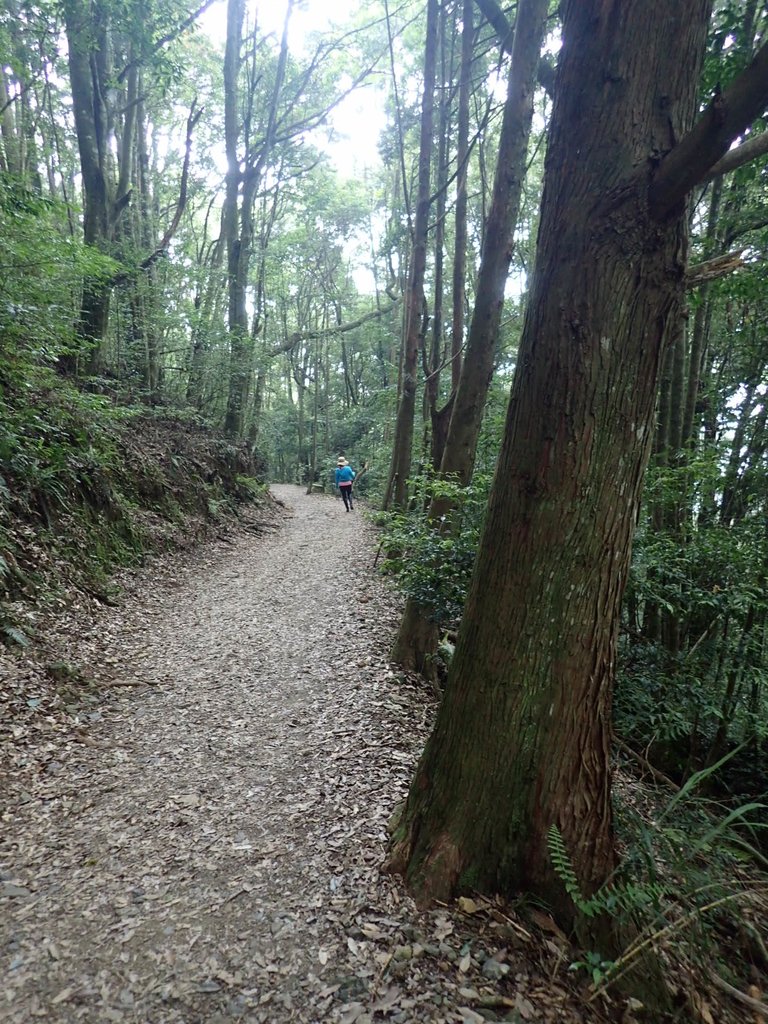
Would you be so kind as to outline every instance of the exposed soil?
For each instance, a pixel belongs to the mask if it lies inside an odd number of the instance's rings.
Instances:
[[[382,873],[389,817],[402,796],[428,729],[433,700],[419,685],[395,673],[386,660],[397,618],[397,600],[374,570],[375,535],[359,509],[347,514],[338,500],[281,485],[272,491],[287,506],[284,524],[160,560],[140,575],[119,605],[73,617],[59,644],[60,701],[41,708],[30,658],[0,658],[5,694],[26,706],[0,732],[5,753],[0,842],[0,932],[4,971],[0,992],[0,1019],[18,1024],[34,1021],[146,1024],[222,1024],[226,1022],[334,1022],[563,1021],[621,1019],[618,1006],[583,1003],[566,979],[567,943],[546,914],[519,919],[510,908],[469,900],[422,913],[413,908],[400,880]]]

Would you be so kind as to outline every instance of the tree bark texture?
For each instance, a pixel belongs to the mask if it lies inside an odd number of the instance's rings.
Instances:
[[[600,887],[615,864],[609,787],[610,715],[617,629],[643,475],[651,447],[657,381],[666,339],[677,325],[684,296],[686,237],[683,202],[660,219],[651,214],[649,192],[658,153],[665,154],[692,122],[710,7],[709,0],[687,0],[671,6],[664,0],[567,0],[563,5],[563,40],[546,166],[537,260],[504,436],[484,532],[444,700],[409,795],[391,863],[404,872],[419,898],[446,897],[460,889],[510,893],[523,888],[541,895],[567,922],[575,913],[548,857],[547,834],[552,825],[559,829],[585,893]]]

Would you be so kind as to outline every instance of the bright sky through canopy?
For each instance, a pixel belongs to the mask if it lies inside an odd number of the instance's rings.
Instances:
[[[319,131],[313,134],[312,143],[327,154],[342,177],[354,177],[379,163],[377,147],[379,133],[384,123],[383,92],[369,85],[358,88],[341,102],[330,114],[328,120],[333,130],[333,139],[328,141],[326,131]],[[311,46],[309,36],[314,33],[327,33],[344,12],[344,8],[324,0],[302,0],[294,5],[289,26],[289,50],[298,57]],[[265,34],[273,33],[278,41],[282,34],[287,4],[287,0],[251,0],[247,5],[247,22],[253,25],[254,19]],[[223,52],[226,36],[227,0],[217,0],[199,19],[200,28],[221,46]]]

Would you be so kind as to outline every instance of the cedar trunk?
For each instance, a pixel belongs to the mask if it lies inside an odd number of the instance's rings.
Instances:
[[[559,828],[585,893],[600,887],[614,865],[610,791],[610,715],[617,628],[644,468],[650,451],[658,372],[668,334],[677,325],[683,300],[686,245],[683,202],[654,219],[648,194],[658,156],[668,151],[692,121],[710,6],[708,0],[566,0],[563,6],[563,41],[546,167],[536,270],[487,519],[444,701],[409,795],[392,859],[421,898],[446,897],[461,889],[511,893],[523,887],[543,897],[568,921],[574,910],[549,860],[546,835],[551,825]]]

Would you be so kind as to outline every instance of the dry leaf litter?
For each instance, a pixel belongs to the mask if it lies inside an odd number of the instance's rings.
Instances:
[[[16,1024],[38,1020],[100,1024],[225,1024],[229,1022],[529,1022],[620,1019],[580,1000],[564,979],[568,945],[552,920],[541,913],[536,940],[509,908],[469,898],[425,912],[416,911],[399,879],[383,873],[389,819],[401,799],[428,731],[434,702],[419,684],[393,671],[386,658],[397,621],[398,601],[372,568],[376,537],[359,512],[345,515],[340,502],[286,485],[271,490],[285,507],[278,518],[261,509],[250,529],[154,564],[135,578],[116,607],[76,607],[48,637],[53,699],[30,656],[0,657],[3,697],[0,862],[0,939],[4,958],[0,1019]]]

